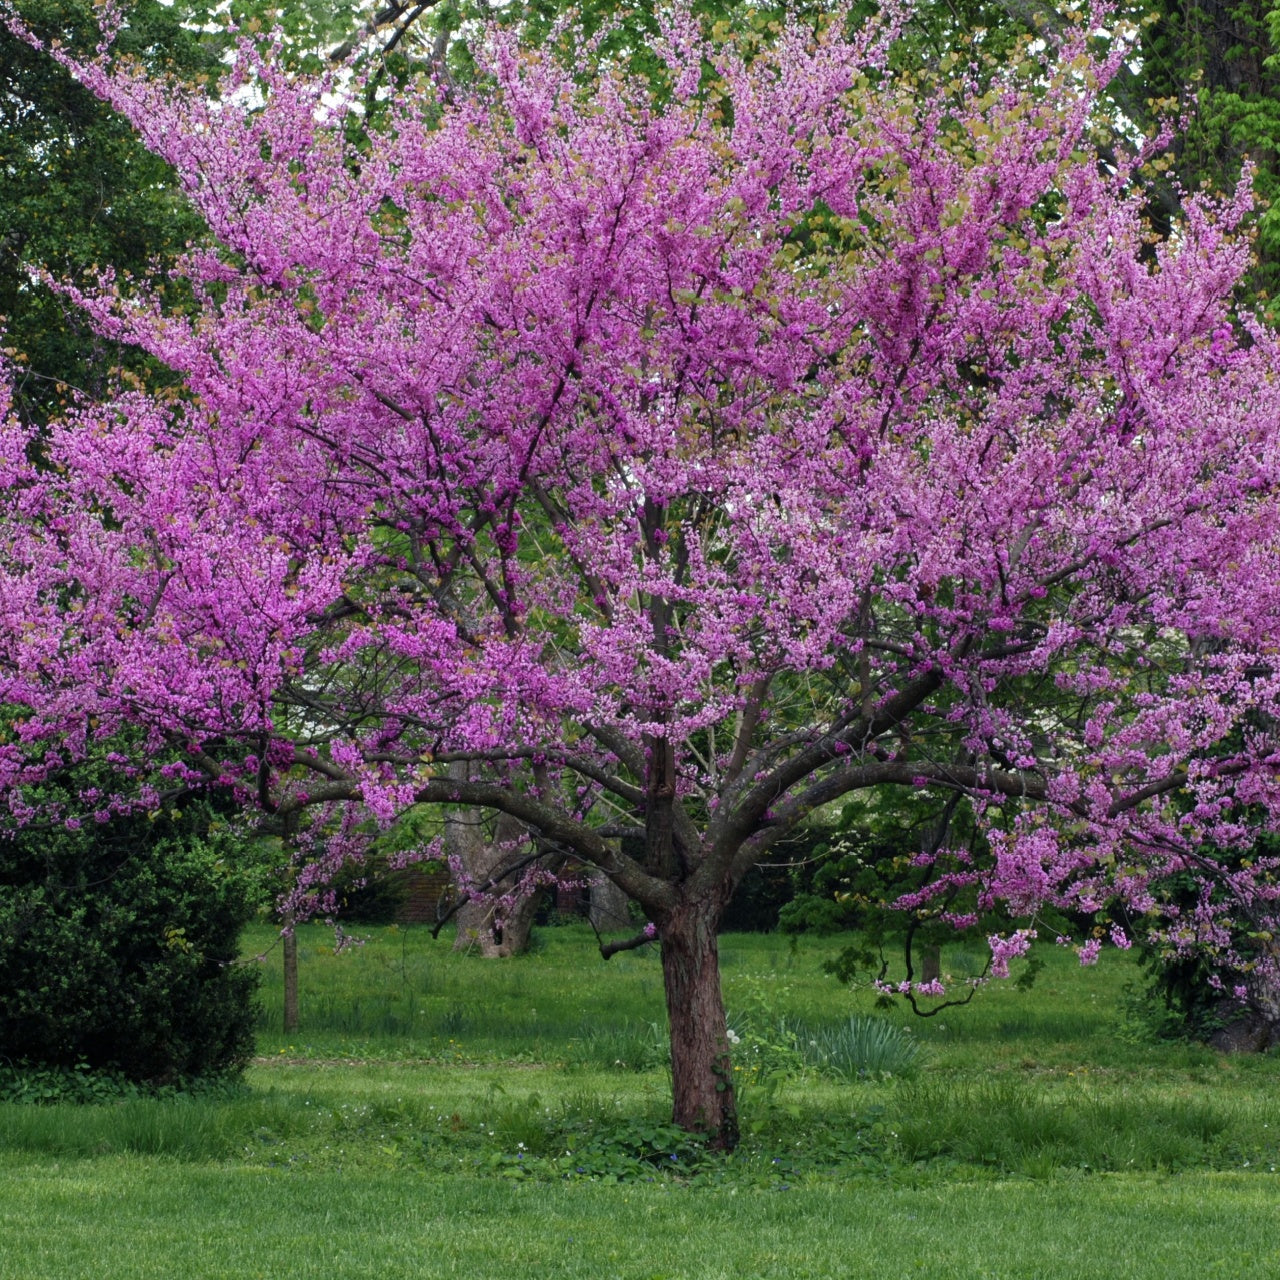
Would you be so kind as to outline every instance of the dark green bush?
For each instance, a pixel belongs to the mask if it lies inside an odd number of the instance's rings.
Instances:
[[[244,846],[206,802],[186,802],[182,808],[68,829],[25,829],[0,839],[0,1058],[11,1067],[70,1069],[83,1066],[149,1085],[226,1075],[242,1068],[251,1053],[257,971],[237,963],[238,934],[259,906],[261,877],[246,867]]]

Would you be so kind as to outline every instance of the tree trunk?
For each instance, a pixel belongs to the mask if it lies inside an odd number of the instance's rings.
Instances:
[[[941,977],[941,945],[936,943],[930,943],[923,947],[921,981],[925,983],[930,983],[939,981]]]
[[[670,1029],[674,1123],[692,1131],[707,1133],[714,1148],[732,1149],[738,1142],[738,1124],[725,1014],[720,984],[715,906],[705,903],[684,903],[659,924],[665,993]]]
[[[591,923],[598,933],[635,929],[630,914],[630,898],[602,872],[596,872],[591,879],[589,889],[589,911]]]
[[[297,1031],[299,1023],[298,962],[297,939],[290,920],[282,939],[283,971],[283,1032],[287,1034]]]
[[[521,954],[528,949],[537,908],[537,896],[530,893],[512,904],[499,917],[494,902],[482,899],[465,902],[456,912],[457,929],[454,945],[454,951],[478,950],[484,958],[498,958]]]
[[[445,819],[445,847],[450,860],[463,870],[463,882],[455,886],[460,894],[493,883],[493,887],[479,897],[464,902],[457,911],[454,950],[477,950],[487,959],[522,954],[528,947],[537,904],[534,892],[518,893],[521,879],[528,869],[522,866],[532,850],[524,827],[512,818],[500,814],[490,831],[482,811],[475,807],[449,812]],[[511,876],[503,878],[509,868]]]
[[[1243,1011],[1231,1000],[1223,1000],[1224,1023],[1210,1038],[1209,1045],[1221,1052],[1235,1053],[1248,1052],[1265,1052],[1280,1044],[1280,957],[1274,944],[1265,950],[1260,964],[1246,977],[1247,1003]]]

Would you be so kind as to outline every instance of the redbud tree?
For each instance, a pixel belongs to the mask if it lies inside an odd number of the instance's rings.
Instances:
[[[349,87],[273,70],[271,46],[247,43],[216,92],[150,80],[109,56],[74,68],[171,166],[212,233],[175,274],[66,289],[108,336],[138,345],[177,376],[163,391],[130,386],[32,439],[11,422],[0,439],[9,512],[1,534],[0,695],[9,710],[0,773],[15,822],[31,815],[31,786],[72,759],[107,752],[136,790],[86,796],[83,822],[194,783],[230,785],[282,820],[324,808],[340,825],[333,849],[370,818],[388,826],[413,805],[470,806],[505,815],[614,880],[647,914],[660,945],[671,1037],[675,1121],[733,1143],[737,1115],[717,964],[716,921],[748,869],[819,806],[868,788],[931,788],[969,795],[992,848],[988,865],[951,850],[948,876],[1015,916],[1120,903],[1139,929],[1230,962],[1235,932],[1267,933],[1274,895],[1267,861],[1231,857],[1280,811],[1274,726],[1280,587],[1277,524],[1280,353],[1273,336],[1232,306],[1249,251],[1238,230],[1247,199],[1189,199],[1173,236],[1157,244],[1144,225],[1137,159],[1101,164],[1093,141],[1100,91],[1124,50],[1093,56],[1089,33],[992,68],[946,65],[927,75],[897,69],[889,26],[784,27],[762,43],[709,34],[678,14],[657,43],[657,74],[641,78],[572,31],[540,50],[489,34],[475,93],[407,93],[376,132],[360,129]],[[1165,907],[1160,885],[1175,877],[1204,885],[1197,909]],[[997,970],[1027,942],[1017,934],[993,939]],[[1242,991],[1271,951],[1252,947]]]

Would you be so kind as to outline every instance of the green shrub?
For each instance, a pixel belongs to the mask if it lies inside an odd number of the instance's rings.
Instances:
[[[8,1067],[100,1071],[150,1086],[237,1072],[251,1055],[257,970],[237,962],[238,935],[258,906],[260,879],[244,866],[244,848],[206,803],[189,803],[183,808],[69,829],[22,830],[0,842],[0,1053]]]

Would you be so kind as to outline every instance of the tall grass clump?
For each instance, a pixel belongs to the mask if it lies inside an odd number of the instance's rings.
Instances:
[[[665,1068],[670,1062],[669,1038],[666,1026],[658,1021],[643,1022],[629,1019],[619,1024],[585,1024],[579,1036],[571,1042],[566,1057],[571,1064],[597,1069],[641,1071]]]
[[[882,1017],[855,1015],[835,1026],[807,1031],[799,1028],[796,1039],[805,1064],[833,1078],[844,1081],[892,1076],[907,1077],[914,1075],[921,1062],[921,1045],[906,1029]]]
[[[312,1114],[288,1096],[245,1094],[241,1096],[174,1096],[163,1098],[136,1097],[105,1104],[31,1106],[24,1103],[0,1103],[0,1153],[25,1152],[48,1157],[94,1157],[127,1153],[197,1162],[228,1159],[252,1147],[256,1134],[298,1133],[312,1126]]]

